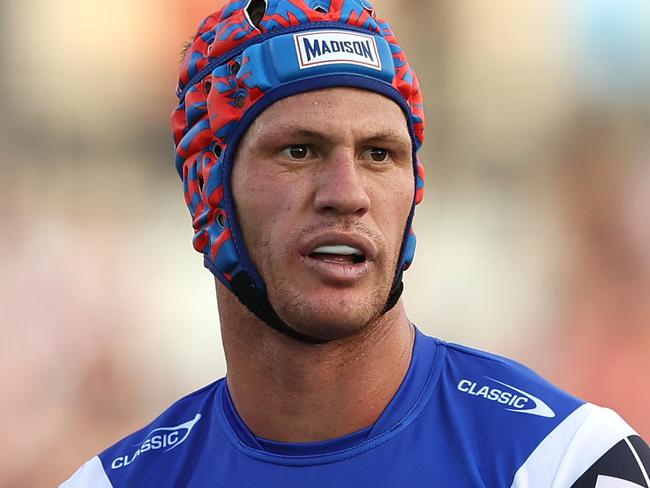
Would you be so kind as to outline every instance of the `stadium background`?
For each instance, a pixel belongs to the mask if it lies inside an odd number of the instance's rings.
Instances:
[[[614,407],[647,439],[650,435],[650,5],[646,0],[493,0],[377,0],[378,12],[391,21],[424,86],[429,132],[422,158],[427,170],[425,201],[415,220],[419,243],[414,267],[406,274],[406,303],[414,322],[430,334],[518,358],[561,386],[590,401]],[[167,119],[175,103],[174,88],[179,49],[200,18],[220,4],[203,0],[115,0],[107,3],[72,0],[4,0],[0,5],[0,169],[0,368],[2,436],[0,447],[0,487],[50,487],[68,476],[88,457],[147,422],[175,399],[225,374],[212,281],[191,245],[191,228],[174,167]]]

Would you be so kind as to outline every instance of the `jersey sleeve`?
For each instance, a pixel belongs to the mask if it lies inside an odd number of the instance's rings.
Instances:
[[[113,488],[113,487],[105,472],[98,456],[96,456],[84,464],[66,481],[59,485],[59,488]]]
[[[650,480],[648,474],[650,470],[650,450],[644,440],[637,435],[631,435],[621,440],[605,453],[581,475],[571,488],[650,488]]]
[[[542,441],[516,473],[512,488],[537,487],[562,488],[650,488],[648,477],[649,454],[647,445],[623,419],[613,411],[590,404],[584,404],[569,416]]]

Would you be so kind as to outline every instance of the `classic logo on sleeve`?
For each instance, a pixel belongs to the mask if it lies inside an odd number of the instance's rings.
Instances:
[[[375,38],[371,35],[342,31],[314,31],[310,32],[295,34],[294,38],[299,66],[303,69],[330,64],[353,64],[381,70],[382,66]]]
[[[533,395],[520,389],[495,379],[487,377],[484,378],[499,385],[498,387],[492,384],[481,384],[482,382],[473,381],[468,379],[461,379],[457,386],[458,391],[470,395],[498,403],[504,406],[508,411],[533,415],[549,418],[555,417],[555,413],[545,402]]]
[[[111,464],[111,469],[117,469],[125,467],[131,464],[136,458],[142,454],[150,451],[163,450],[164,453],[177,447],[187,439],[192,429],[201,417],[201,415],[197,413],[193,419],[176,426],[170,427],[162,427],[154,429],[147,434],[144,441],[137,445],[136,450],[131,453],[115,458]]]

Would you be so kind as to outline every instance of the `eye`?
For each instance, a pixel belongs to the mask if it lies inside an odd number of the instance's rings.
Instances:
[[[283,149],[282,153],[291,158],[297,160],[303,160],[308,158],[311,154],[311,150],[308,145],[302,144],[294,144],[296,145],[291,145]]]
[[[390,153],[387,149],[379,147],[373,147],[365,151],[369,158],[374,162],[382,163],[387,161],[390,157]]]

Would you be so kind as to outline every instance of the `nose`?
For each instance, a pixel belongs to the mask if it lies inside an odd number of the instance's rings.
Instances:
[[[363,177],[360,173],[360,169],[351,150],[342,150],[331,153],[316,178],[316,190],[314,204],[316,211],[320,213],[332,213],[344,215],[354,215],[359,217],[365,214],[370,208],[370,199],[363,183]]]

